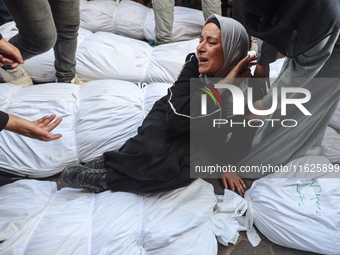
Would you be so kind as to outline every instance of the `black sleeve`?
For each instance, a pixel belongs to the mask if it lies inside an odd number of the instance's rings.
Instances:
[[[0,112],[0,131],[2,131],[5,127],[7,124],[9,119],[9,115],[8,114],[1,111]]]
[[[0,32],[0,40],[3,38]]]
[[[193,52],[187,56],[186,62],[177,80],[174,84],[168,91],[168,101],[166,107],[166,123],[169,130],[176,133],[185,133],[190,131],[190,128],[202,128],[208,125],[201,125],[203,122],[212,126],[213,122],[213,119],[221,118],[222,109],[219,104],[215,105],[214,100],[207,96],[207,115],[201,115],[201,95],[206,93],[200,88],[208,89],[203,83],[199,84],[198,82],[190,82],[190,78],[199,78],[198,63],[197,58]]]

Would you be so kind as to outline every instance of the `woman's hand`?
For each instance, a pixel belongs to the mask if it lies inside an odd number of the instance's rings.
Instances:
[[[24,63],[22,56],[19,50],[14,46],[3,38],[0,41],[0,66],[5,65],[9,65],[13,68],[19,65]]]
[[[246,186],[242,179],[235,173],[233,172],[225,172],[227,173],[223,173],[222,180],[223,186],[224,184],[225,189],[228,189],[228,186],[233,191],[237,190],[237,193],[243,197],[245,192]],[[229,186],[228,185],[229,183]]]
[[[57,134],[53,135],[50,133],[53,129],[59,125],[62,120],[63,119],[59,118],[53,122],[52,122],[56,115],[54,114],[50,116],[46,116],[35,121],[30,121],[19,117],[14,115],[9,115],[9,119],[5,129],[28,137],[44,141],[51,141],[57,139],[63,136],[61,134]]]
[[[246,57],[239,61],[227,75],[221,80],[216,84],[230,84],[237,85],[241,79],[242,79],[248,76],[251,72],[250,67],[257,64],[253,61],[257,60],[258,57],[255,55],[252,56],[248,55]],[[221,95],[226,89],[224,88],[219,88],[218,91]]]

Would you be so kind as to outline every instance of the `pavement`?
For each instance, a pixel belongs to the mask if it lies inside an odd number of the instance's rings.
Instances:
[[[234,245],[225,246],[221,244],[218,245],[218,255],[251,255],[255,254],[262,255],[319,255],[319,254],[283,247],[273,243],[269,240],[257,230],[257,231],[261,238],[261,242],[257,247],[253,247],[247,239],[246,232],[242,231],[236,244]],[[224,188],[220,179],[204,179],[213,185],[215,194],[219,195],[224,194]],[[60,181],[60,174],[47,178],[41,180],[56,181],[58,189],[62,188]],[[248,189],[252,186],[253,180],[244,180],[246,185]]]

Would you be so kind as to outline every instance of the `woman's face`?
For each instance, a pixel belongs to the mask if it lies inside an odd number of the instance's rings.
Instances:
[[[206,74],[210,75],[215,73],[224,66],[224,58],[222,41],[221,32],[217,25],[213,23],[207,23],[204,27],[200,37],[200,43],[197,47],[198,58],[199,62],[199,74]]]

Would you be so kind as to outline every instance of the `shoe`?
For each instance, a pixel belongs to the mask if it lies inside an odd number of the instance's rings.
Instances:
[[[61,184],[66,187],[75,188],[83,188],[92,192],[98,193],[103,191],[108,190],[106,178],[107,169],[92,169],[84,166],[80,164],[71,164],[65,168],[62,172],[61,177]]]
[[[25,70],[20,65],[14,68],[8,69],[6,69],[0,68],[0,74],[2,77],[4,82],[12,83],[20,86],[25,87],[33,85],[33,83],[31,78]]]
[[[155,40],[151,40],[153,41],[149,41],[148,44],[153,47],[158,46],[158,45]]]
[[[83,85],[85,82],[79,79],[77,75],[75,75],[75,77],[69,82],[73,84]]]
[[[104,157],[101,157],[101,158],[90,161],[84,165],[85,167],[93,169],[105,169],[104,161]]]

